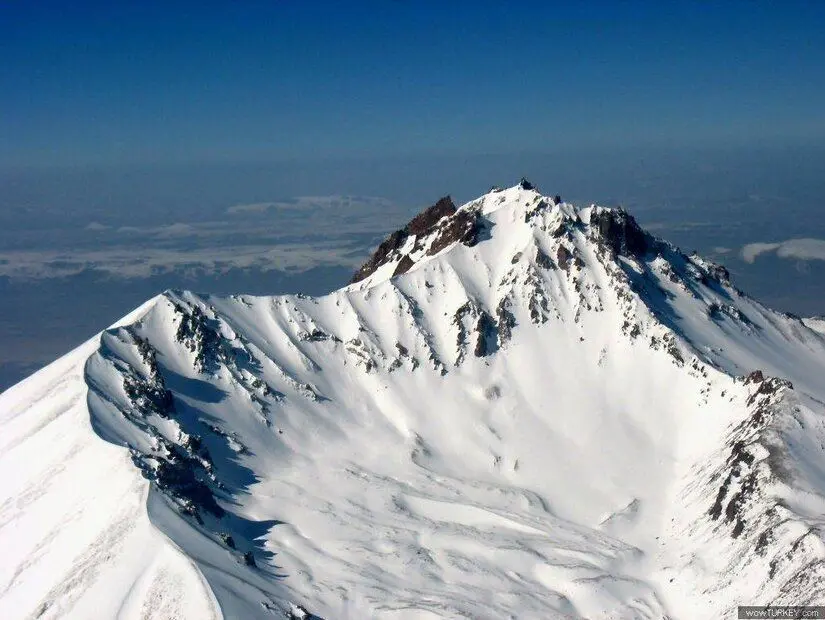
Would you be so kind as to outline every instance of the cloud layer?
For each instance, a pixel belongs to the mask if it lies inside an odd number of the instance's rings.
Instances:
[[[745,245],[742,249],[742,258],[748,263],[753,263],[759,255],[775,252],[778,258],[804,260],[825,260],[825,240],[812,238],[798,238],[775,243],[758,242]]]
[[[299,272],[318,267],[341,266],[354,269],[364,260],[372,245],[391,228],[409,219],[414,210],[377,197],[313,196],[275,202],[239,204],[203,215],[199,220],[141,225],[139,217],[109,222],[92,221],[70,235],[62,231],[57,236],[34,238],[32,243],[0,250],[0,275],[20,280],[68,277],[92,270],[118,278],[143,278],[176,272],[220,275],[237,268],[270,271]]]

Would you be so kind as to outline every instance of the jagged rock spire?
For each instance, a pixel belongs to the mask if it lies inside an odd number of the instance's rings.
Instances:
[[[518,185],[520,189],[538,191],[535,185],[530,182],[526,177],[521,177]]]

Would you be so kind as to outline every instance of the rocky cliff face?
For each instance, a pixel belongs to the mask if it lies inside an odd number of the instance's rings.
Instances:
[[[381,267],[389,263],[396,265],[393,275],[404,273],[416,263],[412,256],[423,254],[431,256],[456,243],[461,243],[469,247],[475,245],[483,228],[483,224],[478,211],[465,209],[458,212],[450,197],[446,196],[414,217],[405,227],[390,234],[379,246],[371,257],[354,275],[350,283],[360,282],[372,275]]]
[[[74,365],[0,397],[5,411],[0,475],[16,481],[11,468],[27,472],[16,488],[5,482],[0,524],[16,522],[17,546],[7,545],[12,576],[0,593],[0,611],[63,616],[94,608],[105,615],[267,617],[465,617],[716,618],[738,605],[813,601],[822,596],[825,416],[825,338],[799,320],[770,311],[733,288],[726,269],[650,236],[623,210],[570,205],[523,180],[516,187],[495,190],[458,208],[445,197],[387,238],[346,287],[325,297],[220,297],[170,291],[85,346]],[[74,455],[37,468],[25,464],[33,447],[40,453],[55,419],[71,430],[71,454],[105,455],[113,465],[109,483]],[[113,525],[109,509],[84,513],[91,537],[75,532],[76,546],[53,545],[79,507],[125,503],[134,507]],[[76,489],[72,497],[60,495],[43,471],[63,472]],[[83,387],[61,396],[68,375]],[[104,559],[112,569],[92,571]]]
[[[450,219],[456,212],[456,208],[450,197],[446,196],[440,199],[432,206],[426,209],[414,217],[405,227],[390,234],[379,246],[372,256],[353,276],[351,283],[358,282],[371,275],[380,267],[390,261],[397,260],[411,262],[408,254],[401,254],[400,251],[408,239],[412,238],[413,246],[420,245],[423,239],[432,234],[442,219]],[[407,269],[400,269],[398,273],[403,273]]]

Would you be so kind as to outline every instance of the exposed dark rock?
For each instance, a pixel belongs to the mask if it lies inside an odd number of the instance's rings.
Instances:
[[[595,209],[591,212],[590,225],[600,240],[612,248],[615,253],[619,255],[641,257],[647,252],[649,246],[647,236],[632,216],[622,209]]]
[[[390,234],[379,246],[375,252],[370,258],[353,276],[350,283],[358,282],[368,277],[383,265],[397,257],[398,251],[411,235],[420,238],[433,232],[436,225],[442,218],[455,214],[456,208],[451,198],[447,196],[442,198],[434,205],[415,216],[405,227]]]
[[[540,214],[545,211],[551,207],[550,203],[542,199],[531,209],[526,211],[524,218],[525,223],[528,223],[535,218]]]
[[[304,341],[313,342],[320,342],[329,340],[333,337],[318,328],[314,328],[312,332],[308,333],[303,333],[299,336],[300,340]]]
[[[622,332],[626,334],[633,340],[634,340],[641,335],[641,327],[636,323],[632,323],[628,320],[624,320],[622,327]]]
[[[510,304],[508,298],[503,298],[498,305],[496,311],[498,326],[498,334],[499,342],[503,344],[509,341],[512,335],[512,329],[516,326],[516,321],[515,317],[509,308]]]
[[[415,263],[408,255],[404,255],[403,257],[396,267],[393,273],[393,277],[400,275],[407,272]]]
[[[550,301],[543,287],[541,279],[535,269],[531,268],[528,272],[528,276],[526,282],[528,294],[527,301],[531,322],[535,324],[544,324],[549,320],[551,313]]]
[[[176,339],[195,355],[194,367],[197,371],[203,373],[217,366],[226,361],[226,357],[220,337],[210,324],[210,320],[202,310],[196,304],[188,311],[181,306],[176,304],[176,310],[181,317],[176,333]]]
[[[719,304],[713,301],[708,308],[708,317],[715,319],[723,318],[722,315],[725,315],[749,327],[753,327],[753,323],[746,315],[733,305],[729,304]]]
[[[423,247],[423,239],[435,235],[428,251],[428,255],[434,255],[453,243],[459,242],[471,247],[477,243],[482,229],[482,219],[480,211],[473,209],[458,210],[448,195],[412,219],[404,228],[394,232],[383,241],[373,255],[354,275],[350,283],[359,282],[375,272],[379,267],[399,257],[399,251],[411,235],[415,238],[415,250]],[[393,275],[406,272],[414,264],[409,257],[405,256],[400,261]]]
[[[775,377],[766,378],[761,370],[755,370],[745,378],[745,384],[759,384],[758,389],[748,397],[747,404],[751,405],[761,396],[770,396],[777,393],[782,389],[793,389],[793,384],[788,380]]]
[[[453,323],[458,329],[457,339],[458,355],[456,359],[456,365],[460,365],[464,360],[471,333],[476,335],[475,345],[473,350],[476,357],[486,357],[499,349],[499,334],[497,322],[487,311],[480,308],[475,302],[469,300],[458,308],[453,318]],[[468,329],[466,322],[468,318],[476,320]]]
[[[522,177],[519,182],[519,186],[521,189],[528,190],[536,190],[536,187],[529,181],[524,177]]]
[[[679,275],[672,267],[669,263],[665,263],[662,269],[662,273],[667,277],[669,281],[676,284],[680,283],[680,279]]]
[[[729,523],[735,521],[739,531],[732,535],[738,536],[744,524],[743,511],[745,502],[754,491],[756,487],[755,473],[751,472],[745,475],[745,470],[753,463],[753,456],[744,450],[744,446],[737,441],[727,462],[728,474],[719,489],[715,500],[709,511],[710,518],[717,521],[722,515],[724,506],[725,521]],[[731,485],[736,479],[739,483],[739,490],[731,496],[725,508],[724,503],[728,496]]]
[[[123,381],[124,391],[134,406],[144,414],[151,412],[165,418],[169,417],[174,411],[174,402],[172,393],[165,388],[162,379],[160,381],[154,380],[142,381],[132,376],[126,375]]]
[[[225,545],[231,549],[235,549],[236,547],[233,537],[230,535],[225,533],[221,533],[220,536]]]
[[[145,453],[133,448],[131,454],[132,461],[140,470],[142,475],[153,483],[157,488],[176,501],[182,512],[202,522],[201,513],[205,511],[219,518],[224,515],[224,511],[217,503],[210,485],[214,483],[214,462],[200,435],[192,432],[183,432],[179,443],[175,443],[156,430],[152,415],[167,419],[176,419],[175,401],[171,392],[166,389],[164,379],[155,359],[154,351],[147,342],[133,335],[135,345],[150,369],[150,375],[147,379],[132,371],[123,371],[123,385],[132,407],[123,412],[139,425],[159,446],[153,453]],[[206,324],[207,318],[197,307],[189,314],[177,307],[183,317],[177,333],[178,339],[189,349],[197,352],[200,366],[212,355],[209,350],[217,340],[208,334],[214,334]]]
[[[471,247],[477,243],[479,234],[481,230],[481,217],[480,212],[472,210],[463,210],[458,212],[446,221],[437,231],[437,235],[427,253],[432,256],[453,243],[459,242]]]
[[[569,269],[571,261],[573,257],[572,253],[564,246],[560,245],[557,251],[556,259],[559,266],[566,271]]]
[[[403,344],[396,342],[395,347],[398,352],[398,357],[394,358],[390,364],[389,369],[390,372],[397,370],[403,366],[403,360],[409,360],[414,371],[418,367],[419,363],[416,358],[410,358],[409,351]]]
[[[679,366],[683,365],[685,361],[675,341],[671,340],[667,342],[666,352],[676,361]]]
[[[738,518],[731,533],[732,538],[737,538],[742,533],[744,529],[745,523],[741,518]]]
[[[755,370],[749,374],[745,379],[745,385],[752,383],[763,382],[765,378],[763,372],[760,370]]]
[[[376,271],[381,266],[392,260],[396,252],[404,243],[408,236],[405,230],[401,229],[392,233],[380,244],[375,252],[370,258],[354,275],[350,283],[358,282],[366,278]]]
[[[209,456],[208,450],[203,444],[203,439],[197,435],[188,435],[182,440],[181,444],[182,448],[189,454],[197,454],[203,456],[207,461],[211,460]]]
[[[198,478],[198,470],[204,471],[202,464],[194,458],[182,458],[174,454],[167,459],[157,458],[154,469],[147,463],[144,455],[133,451],[132,459],[145,478],[155,482],[159,488],[194,508],[204,510],[220,518],[226,513],[217,503],[209,486],[203,481]]]
[[[162,384],[163,380],[157,363],[156,352],[147,339],[142,338],[132,329],[127,331],[132,337],[141,357],[149,369],[151,379]]]
[[[139,354],[149,370],[148,377],[144,377],[136,373],[123,373],[122,378],[123,389],[132,404],[134,412],[144,418],[150,414],[154,414],[162,418],[170,418],[175,412],[174,398],[171,391],[167,390],[164,379],[157,362],[155,350],[147,340],[143,339],[132,330],[128,332],[138,350]]]
[[[768,544],[772,541],[773,537],[770,530],[764,530],[759,536],[755,547],[755,551],[759,556],[764,556],[766,552]]]
[[[551,258],[546,254],[538,247],[536,250],[536,264],[540,267],[544,269],[553,269],[555,266]]]
[[[355,359],[357,364],[363,365],[367,373],[372,372],[377,366],[370,350],[360,338],[354,338],[346,342],[346,351],[352,355]],[[312,387],[307,384],[308,389]]]
[[[768,575],[769,579],[773,579],[775,575],[778,566],[779,558],[776,557],[769,562],[769,570]]]
[[[774,395],[784,387],[790,387],[790,382],[772,377],[767,379],[761,370],[755,370],[745,378],[745,384],[758,386],[747,400],[748,407],[753,407],[752,414],[735,431],[735,439],[730,445],[731,451],[726,463],[727,473],[717,493],[716,498],[709,511],[710,517],[714,520],[720,519],[724,513],[724,522],[734,524],[731,535],[735,538],[741,535],[747,525],[745,517],[746,508],[752,497],[758,493],[757,464],[752,445],[765,445],[758,442],[759,433],[769,425],[773,416]],[[767,530],[761,533],[756,544],[756,553],[763,555],[772,534]],[[779,474],[774,463],[770,466],[774,474]],[[734,492],[730,491],[733,485],[739,488]],[[772,562],[771,573],[776,569]]]
[[[477,340],[474,351],[475,357],[485,357],[495,352],[498,348],[498,329],[495,320],[486,311],[482,311],[479,316],[476,324]]]
[[[746,502],[756,489],[756,474],[751,472],[740,482],[740,490],[732,496],[725,510],[725,520],[729,523],[734,522],[734,527],[731,534],[734,539],[742,533],[745,525],[745,521],[743,517],[744,507]]]
[[[459,351],[459,355],[456,363],[459,364],[463,359],[464,353],[463,349],[467,343],[467,330],[464,324],[465,317],[477,315],[478,312],[474,303],[468,300],[457,309],[453,317],[453,324],[458,328],[458,332],[456,342]]]
[[[450,196],[446,196],[438,200],[437,203],[414,217],[406,226],[405,231],[410,235],[423,235],[428,233],[443,217],[450,216],[456,213],[456,208]]]
[[[730,274],[728,270],[723,266],[718,264],[710,264],[708,267],[709,276],[719,282],[728,283],[730,279]]]

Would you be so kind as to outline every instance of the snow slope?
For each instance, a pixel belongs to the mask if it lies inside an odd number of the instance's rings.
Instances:
[[[773,312],[734,289],[724,269],[649,236],[622,210],[571,206],[524,183],[493,191],[457,209],[446,198],[388,238],[349,286],[324,297],[221,297],[168,291],[73,352],[0,396],[0,546],[0,617],[246,618],[287,617],[360,618],[718,618],[739,604],[824,601],[825,427],[825,337],[798,319]]]
[[[825,335],[825,318],[821,317],[813,317],[809,318],[803,319],[803,323],[811,329]]]

